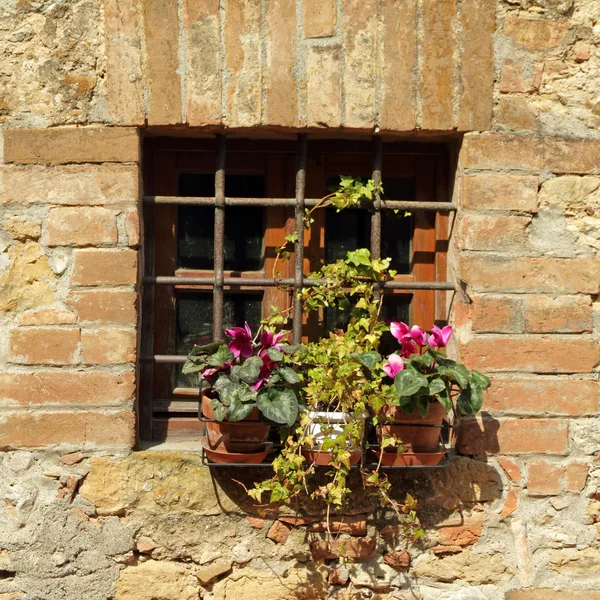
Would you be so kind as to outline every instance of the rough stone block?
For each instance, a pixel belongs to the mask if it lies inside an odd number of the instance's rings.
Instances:
[[[334,35],[335,27],[337,19],[337,6],[335,0],[305,0],[304,7],[303,33],[305,38],[315,38],[330,37]]]
[[[139,197],[139,175],[137,167],[126,165],[69,165],[52,167],[30,166],[0,166],[0,204],[17,204],[90,205],[104,205],[114,207],[134,206]]]
[[[552,337],[548,336],[520,338],[477,336],[461,349],[461,357],[467,367],[487,372],[510,371],[538,373],[584,373],[591,372],[600,360],[600,349],[594,340]]]
[[[565,467],[556,465],[544,460],[533,460],[528,462],[527,469],[528,473],[527,486],[527,491],[530,496],[556,496],[560,494],[562,490],[562,482],[565,472]]]
[[[4,132],[4,163],[38,164],[128,162],[139,162],[139,139],[137,130],[133,128],[79,128],[26,129],[9,129]]]
[[[543,18],[534,18],[513,14],[509,14],[505,20],[504,33],[518,44],[530,50],[548,50],[557,47],[565,37],[571,26],[568,20],[559,20]]]
[[[339,127],[341,123],[341,111],[342,89],[340,73],[340,48],[314,47],[308,49],[307,60],[307,110],[307,124],[311,127]]]
[[[123,285],[134,285],[137,280],[137,251],[125,249],[113,250],[101,250],[91,249],[89,250],[75,250],[74,255],[74,264],[70,282],[72,286]]]
[[[178,8],[177,3],[166,3],[161,0],[144,0],[143,4],[148,90],[148,112],[147,116],[149,125],[163,125],[176,124],[182,121],[181,79],[179,68],[179,37]]]
[[[571,590],[559,591],[548,588],[542,588],[544,589],[522,590],[507,592],[505,600],[600,600],[600,590]]]
[[[46,225],[49,246],[87,246],[115,244],[119,240],[114,212],[103,208],[69,208],[61,208],[50,209]]]
[[[25,406],[34,405],[61,405],[65,404],[84,405],[112,406],[130,403],[135,398],[135,373],[118,374],[98,372],[76,372],[59,370],[57,371],[41,371],[34,373],[0,373],[0,401],[3,406],[21,405]]]
[[[462,179],[462,207],[467,208],[493,210],[514,210],[530,212],[537,212],[537,204],[538,176],[495,175],[483,174],[481,175],[465,175]]]
[[[67,299],[67,304],[77,310],[81,322],[113,323],[126,324],[134,326],[137,324],[137,296],[135,292],[125,291],[86,291],[71,292]]]
[[[0,416],[0,449],[19,448],[74,447],[87,450],[104,448],[109,449],[131,449],[135,442],[135,415],[130,412],[111,414],[89,412],[67,413],[46,413],[36,412],[35,414],[27,413],[13,413]]]
[[[511,414],[560,415],[567,416],[596,414],[598,410],[598,381],[578,380],[551,379],[539,377],[528,379],[509,379],[495,376],[492,380],[492,385],[486,393],[484,399],[484,407],[489,410],[500,411]]]
[[[203,126],[221,123],[221,37],[219,17],[219,0],[185,0],[185,26],[187,37],[187,120],[190,126]]]
[[[498,420],[487,417],[482,417],[477,419],[463,421],[460,426],[457,444],[458,451],[464,454],[481,456],[487,454],[526,454],[530,453],[549,454],[563,454],[567,451],[568,443],[568,421],[556,419],[508,419]]]
[[[136,353],[137,335],[136,331],[112,329],[103,329],[99,330],[83,330],[81,333],[81,340],[82,362],[85,364],[117,364],[130,362],[134,362],[136,358]]]
[[[56,328],[28,328],[26,329],[14,329],[10,332],[9,347],[9,361],[16,364],[26,364],[67,365],[79,362],[77,355],[80,337],[80,329]]]

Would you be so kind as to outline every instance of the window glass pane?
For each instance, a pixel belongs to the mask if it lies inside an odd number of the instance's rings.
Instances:
[[[261,270],[263,261],[264,213],[261,207],[225,208],[225,238],[224,249],[226,270],[241,271]],[[178,210],[178,267],[190,269],[212,270],[214,257],[214,208],[203,206],[180,206]],[[265,197],[265,182],[263,176],[248,175],[226,175],[226,195],[230,197]],[[189,173],[180,175],[179,180],[179,194],[183,196],[214,196],[214,175]]]
[[[370,246],[370,214],[367,210],[355,209],[346,209],[338,213],[335,208],[326,208],[325,240],[325,263],[332,263],[339,259],[345,259],[348,252],[361,248]]]
[[[212,295],[207,293],[186,293],[179,296],[176,302],[177,327],[176,334],[176,354],[187,354],[192,348],[195,343],[201,345],[212,341],[212,322],[213,314]],[[261,318],[262,293],[253,293],[251,294],[225,294],[223,310],[225,329],[235,326],[242,326],[247,321],[253,332],[257,332]],[[197,383],[197,375],[188,376],[181,374],[181,366],[177,365],[176,387],[195,387]]]
[[[386,294],[384,296],[382,308],[380,315],[382,320],[388,324],[394,321],[401,321],[410,324],[410,304],[413,296],[409,294],[396,295]],[[388,332],[382,336],[379,350],[382,355],[387,356],[391,353],[399,349],[399,342]]]

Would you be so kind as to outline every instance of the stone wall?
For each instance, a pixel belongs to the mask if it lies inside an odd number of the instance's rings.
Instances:
[[[600,420],[598,400],[600,257],[600,1],[594,0],[185,0],[170,2],[156,0],[7,0],[0,3],[0,509],[0,600],[117,600],[351,598],[443,600],[600,600]],[[347,131],[404,133],[407,140],[432,135],[460,143],[452,199],[461,207],[452,235],[449,278],[458,284],[450,317],[458,332],[454,353],[494,378],[481,417],[463,423],[456,457],[446,472],[395,474],[394,494],[414,493],[427,534],[422,542],[408,546],[389,515],[373,509],[358,484],[351,512],[336,521],[353,562],[343,566],[321,543],[320,514],[308,511],[301,522],[285,511],[262,514],[227,473],[209,473],[195,452],[160,448],[134,452],[139,283],[141,136],[159,133],[196,135],[225,128],[260,136],[303,129],[333,137]]]

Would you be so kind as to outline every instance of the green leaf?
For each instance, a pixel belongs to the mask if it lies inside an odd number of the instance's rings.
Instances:
[[[237,374],[240,380],[250,385],[254,384],[258,379],[263,363],[261,358],[255,356],[247,359],[243,364]]]
[[[351,251],[347,253],[347,260],[348,262],[357,266],[361,265],[369,267],[371,266],[370,253],[369,249],[362,248],[355,251]]]
[[[471,374],[471,385],[475,384],[478,387],[482,390],[487,390],[491,385],[491,380],[486,376],[482,374],[477,371],[473,370]]]
[[[196,361],[189,359],[184,364],[182,370],[182,374],[191,374],[196,373],[206,368],[206,361]]]
[[[275,348],[270,348],[266,351],[269,357],[272,361],[279,362],[283,360],[284,356],[283,352]]]
[[[447,412],[450,412],[452,408],[452,401],[449,394],[448,390],[444,389],[443,391],[437,394],[437,399]]]
[[[416,362],[423,365],[427,367],[431,367],[434,361],[434,357],[429,350],[422,355],[418,355],[414,354],[410,356],[411,362]]]
[[[356,358],[361,364],[370,370],[374,370],[377,366],[377,363],[381,362],[382,357],[379,353],[374,351],[369,351],[371,352],[355,353],[351,354],[352,358]]]
[[[289,355],[293,354],[298,351],[298,350],[300,346],[299,345],[295,345],[285,344],[286,345],[282,345],[282,352]]]
[[[461,389],[466,389],[469,384],[470,375],[467,369],[463,365],[457,364],[453,364],[446,366],[441,366],[438,368],[438,372],[441,376],[445,376],[458,384]]]
[[[227,346],[221,345],[216,352],[208,357],[207,362],[209,366],[216,367],[220,367],[227,362],[231,362],[234,358],[234,354]]]
[[[271,386],[258,395],[257,404],[258,408],[266,418],[277,423],[291,426],[295,423],[298,413],[298,400],[292,389],[280,387]]]
[[[427,387],[428,382],[425,376],[415,370],[408,368],[397,373],[394,384],[397,392],[400,397],[405,396],[411,396],[417,393],[422,387]]]
[[[215,419],[220,422],[224,420],[226,416],[226,408],[222,402],[217,399],[212,399],[211,402],[211,406]]]
[[[300,383],[300,379],[298,375],[292,368],[288,367],[282,367],[277,369],[277,373],[288,383],[293,385],[294,384]]]
[[[446,384],[441,378],[437,377],[429,382],[428,390],[430,395],[435,395],[440,393],[446,389]]]
[[[256,405],[256,399],[257,393],[253,391],[247,386],[243,384],[238,384],[228,398],[230,398],[230,403],[227,409],[227,419],[233,422],[240,421],[248,417],[251,412]]]
[[[189,357],[202,355],[207,354],[212,354],[216,353],[219,348],[225,344],[221,340],[216,342],[212,342],[204,345],[195,345],[189,353]]]
[[[230,397],[231,395],[239,384],[232,381],[229,377],[225,375],[221,375],[217,380],[213,386],[216,392],[217,392],[222,403],[227,407],[230,403]]]
[[[427,396],[422,396],[419,398],[418,405],[419,411],[421,415],[423,418],[427,417],[429,410],[429,397]]]

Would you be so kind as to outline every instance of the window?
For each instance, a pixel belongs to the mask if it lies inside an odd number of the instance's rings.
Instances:
[[[198,395],[197,383],[180,372],[185,356],[195,342],[203,343],[221,335],[224,328],[249,322],[254,331],[273,305],[283,309],[295,303],[294,289],[302,285],[302,276],[346,255],[347,251],[366,246],[383,257],[390,257],[398,275],[384,290],[384,318],[410,321],[427,328],[446,318],[445,291],[453,288],[446,281],[446,254],[449,212],[455,207],[446,201],[448,162],[444,146],[368,140],[312,140],[301,134],[296,140],[191,139],[149,138],[145,143],[144,193],[145,258],[142,309],[142,369],[140,381],[140,421],[142,438],[157,441],[199,439],[202,425],[197,419]],[[330,208],[314,211],[315,223],[305,232],[296,217],[338,185],[341,174],[375,179],[382,173],[384,193],[374,206],[337,212]],[[294,322],[294,339],[313,339],[342,324],[343,315],[332,310]],[[303,255],[276,264],[276,248],[284,244],[286,236],[296,230],[304,233]],[[273,271],[290,288],[283,290],[273,282]]]

